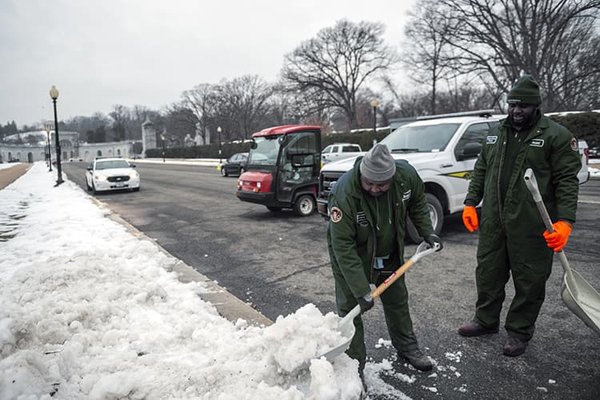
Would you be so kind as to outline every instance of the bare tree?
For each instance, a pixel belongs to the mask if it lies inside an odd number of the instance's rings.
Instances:
[[[209,130],[210,124],[216,113],[218,101],[219,101],[218,86],[205,83],[196,86],[191,90],[183,92],[182,97],[182,101],[176,109],[183,107],[189,109],[196,118],[194,125],[198,124],[198,128],[204,140],[206,140],[206,135]]]
[[[225,135],[231,139],[240,136],[246,139],[253,133],[262,128],[269,111],[269,106],[268,101],[273,93],[273,86],[269,84],[256,75],[247,75],[232,80],[222,82],[219,88],[219,98],[218,113],[227,124],[220,124],[224,129]]]
[[[132,137],[130,130],[131,117],[130,110],[126,107],[122,105],[113,105],[113,111],[108,114],[113,120],[112,130],[115,134],[115,139],[120,141],[121,140],[131,139]]]
[[[198,121],[196,115],[188,108],[181,105],[181,103],[177,103],[167,107],[164,111],[164,122],[166,131],[178,137],[185,138],[186,135],[190,135],[190,137],[195,137]]]
[[[430,114],[436,114],[437,93],[440,81],[451,78],[455,73],[452,67],[452,46],[447,42],[453,33],[451,23],[444,11],[444,7],[440,7],[437,0],[422,0],[417,13],[413,13],[405,31],[406,41],[404,54],[403,63],[411,73],[411,79],[430,88]]]
[[[448,43],[456,50],[449,62],[456,63],[458,73],[479,76],[489,87],[496,86],[499,93],[507,92],[514,81],[524,72],[531,74],[539,81],[545,91],[546,108],[550,111],[563,108],[582,108],[598,97],[596,89],[600,83],[600,50],[597,27],[600,5],[600,0],[439,0],[438,4],[444,11],[453,27],[451,35],[447,37]]]
[[[384,28],[383,24],[364,22],[354,23],[341,19],[334,27],[322,29],[315,37],[304,42],[290,54],[286,55],[282,72],[283,79],[289,84],[292,90],[301,91],[311,103],[323,108],[336,108],[342,110],[346,117],[350,128],[358,127],[356,108],[357,93],[366,81],[377,73],[387,71],[397,60],[394,51],[385,45],[382,38]]]

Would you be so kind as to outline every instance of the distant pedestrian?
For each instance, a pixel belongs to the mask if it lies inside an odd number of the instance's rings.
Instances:
[[[442,244],[440,238],[434,234],[425,200],[424,185],[414,168],[405,161],[395,161],[386,145],[376,144],[367,154],[356,161],[353,169],[345,173],[336,183],[329,198],[330,220],[327,235],[329,252],[335,281],[336,301],[339,314],[344,316],[358,304],[362,314],[374,306],[370,284],[379,285],[404,262],[405,219],[409,216],[421,236],[432,246],[436,243]],[[408,305],[408,293],[402,276],[381,295],[387,325],[392,344],[401,356],[418,370],[425,371],[432,369],[431,361],[420,350],[414,333]],[[350,357],[358,360],[361,377],[365,366],[366,352],[362,319],[360,315],[354,321],[356,332],[347,352]]]
[[[545,284],[551,273],[553,253],[561,250],[567,243],[576,215],[578,188],[577,174],[581,164],[577,141],[567,129],[544,116],[541,110],[542,100],[538,84],[531,76],[525,75],[518,80],[508,95],[508,117],[488,134],[475,167],[464,204],[463,221],[467,229],[472,232],[480,228],[476,274],[477,296],[475,315],[472,321],[459,327],[458,331],[461,336],[476,336],[498,332],[500,314],[505,295],[505,285],[512,274],[515,293],[506,317],[505,326],[508,336],[502,352],[508,356],[518,356],[523,353],[534,333],[535,323],[545,297]],[[523,179],[526,168],[533,169],[545,204],[553,221],[553,234],[547,231]],[[482,200],[481,225],[475,208]]]

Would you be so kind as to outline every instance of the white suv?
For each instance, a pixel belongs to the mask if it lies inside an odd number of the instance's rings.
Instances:
[[[483,142],[491,127],[506,115],[494,115],[491,109],[473,112],[419,118],[415,121],[400,126],[380,142],[388,146],[394,158],[407,160],[417,171],[425,184],[427,205],[435,232],[439,234],[442,229],[445,215],[461,212],[464,207],[463,203],[468,190],[469,179]],[[340,176],[353,167],[356,157],[324,165],[320,173],[317,207],[320,214],[328,218],[327,201],[331,188]],[[407,224],[407,236],[414,242],[421,240],[410,219]],[[586,156],[582,154],[582,171],[579,175],[580,183],[587,181],[588,172]]]
[[[484,139],[492,126],[506,116],[502,115],[492,115],[491,109],[477,112],[463,113],[458,116],[448,115],[425,119],[419,119],[401,126],[380,142],[389,146],[394,158],[407,160],[419,173],[425,184],[427,204],[435,233],[441,232],[445,215],[462,211],[464,199],[468,189],[469,179]],[[353,167],[355,158],[327,164],[321,169],[319,187],[318,211],[327,218],[327,199],[331,188],[342,174]],[[416,243],[420,238],[412,223],[408,221],[407,236]]]

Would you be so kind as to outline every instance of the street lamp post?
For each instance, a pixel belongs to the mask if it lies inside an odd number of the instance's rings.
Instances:
[[[53,84],[50,90],[49,94],[53,101],[54,115],[55,137],[56,147],[57,179],[55,187],[61,184],[64,182],[62,178],[61,159],[61,149],[59,137],[58,123],[56,102],[59,95],[59,92]]]
[[[52,122],[48,121],[44,123],[44,127],[47,134],[47,144],[48,158],[49,170],[51,173],[52,169],[51,150],[50,138],[51,124],[51,123]]]
[[[161,134],[162,149],[162,153],[163,163],[165,163],[165,138],[164,134]]]
[[[219,125],[217,128],[218,138],[218,145],[219,161],[219,165],[223,164],[222,163],[222,156],[221,139],[221,135],[222,129]]]
[[[371,104],[373,111],[373,130],[374,136],[376,133],[377,122],[376,114],[377,108],[379,104],[379,102],[377,99],[373,99],[370,104]]]

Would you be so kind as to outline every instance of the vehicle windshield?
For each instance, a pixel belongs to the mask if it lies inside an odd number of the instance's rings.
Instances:
[[[454,134],[460,125],[456,123],[446,123],[442,124],[438,124],[414,126],[401,126],[380,142],[388,146],[391,152],[434,152],[443,151]]]
[[[258,137],[254,139],[256,146],[257,147],[250,150],[247,163],[250,165],[266,165],[275,166],[277,162],[277,158],[280,146],[280,140],[281,136],[268,136],[264,137]]]
[[[97,161],[95,167],[96,170],[112,169],[117,168],[128,168],[130,167],[129,163],[125,160],[108,160],[104,161]]]

